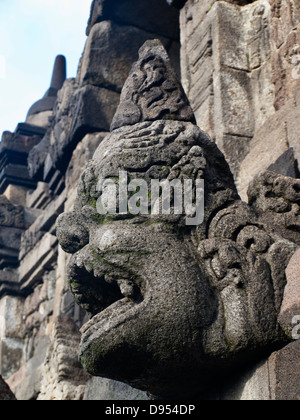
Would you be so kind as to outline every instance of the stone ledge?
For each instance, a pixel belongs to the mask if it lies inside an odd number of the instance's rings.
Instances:
[[[60,213],[62,213],[64,209],[64,204],[66,200],[66,192],[64,192],[50,203],[45,210],[42,211],[42,213],[29,228],[23,233],[21,241],[21,246],[19,255],[19,259],[23,260],[24,258],[31,250],[41,238],[42,235],[46,232],[48,232],[55,235],[55,224],[56,220]]]
[[[47,183],[42,182],[38,182],[36,190],[32,192],[27,193],[27,196],[26,203],[28,207],[43,209],[49,204],[52,197]]]
[[[25,257],[22,261],[19,268],[19,281],[21,285],[20,289],[24,291],[32,289],[37,282],[41,280],[43,273],[48,269],[50,269],[57,258],[57,247],[58,243],[57,238],[49,233],[46,233],[43,237],[29,253]]]
[[[5,270],[5,269],[0,271],[0,300],[3,296],[8,295],[19,295],[19,291],[18,274],[16,270]]]

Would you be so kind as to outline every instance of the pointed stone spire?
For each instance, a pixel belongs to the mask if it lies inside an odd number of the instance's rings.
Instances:
[[[41,99],[32,105],[28,112],[26,119],[31,116],[45,111],[49,111],[53,109],[55,104],[58,90],[60,90],[66,78],[66,60],[64,56],[58,55],[55,60],[51,81],[50,88],[46,92],[42,99]]]
[[[146,42],[139,51],[139,59],[133,66],[121,93],[120,104],[112,121],[111,130],[145,121],[166,120],[177,120],[195,123],[195,118],[186,95],[178,78],[170,63],[168,54],[159,40],[152,40]]]
[[[57,91],[61,89],[65,80],[66,80],[66,59],[63,55],[58,55],[55,60],[52,77],[51,81],[50,88]]]

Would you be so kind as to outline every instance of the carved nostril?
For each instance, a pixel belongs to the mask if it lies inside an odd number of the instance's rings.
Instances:
[[[73,254],[77,252],[89,243],[89,231],[84,225],[83,221],[80,215],[75,213],[64,213],[58,217],[56,225],[56,231],[57,237],[62,248],[65,252]]]

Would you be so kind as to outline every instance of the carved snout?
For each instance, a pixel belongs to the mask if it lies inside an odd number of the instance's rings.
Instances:
[[[56,227],[56,231],[57,237],[61,246],[64,251],[68,253],[73,254],[77,252],[89,243],[89,230],[85,224],[83,219],[81,215],[77,213],[74,212],[70,213],[65,213],[59,216],[57,220]]]

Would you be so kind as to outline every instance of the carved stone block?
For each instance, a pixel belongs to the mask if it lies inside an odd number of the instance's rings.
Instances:
[[[88,36],[93,25],[98,22],[105,20],[111,20],[126,25],[135,26],[151,32],[155,34],[165,36],[172,39],[179,39],[178,16],[178,12],[176,9],[170,8],[164,0],[152,0],[150,8],[148,1],[140,0],[131,0],[129,4],[127,0],[115,0],[113,3],[109,0],[93,0],[90,16],[87,29],[87,34]],[[144,13],[146,9],[148,13]]]
[[[77,77],[79,85],[89,84],[114,90],[120,93],[129,73],[132,65],[137,58],[137,52],[144,42],[155,35],[133,26],[123,26],[110,21],[103,21],[93,26],[89,35],[82,59],[79,73]],[[168,38],[163,38],[165,45],[169,44]]]

